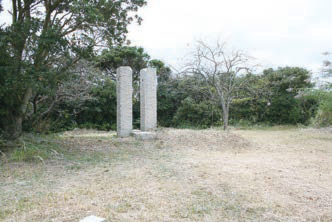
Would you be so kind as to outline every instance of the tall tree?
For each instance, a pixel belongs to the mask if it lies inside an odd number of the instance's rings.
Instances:
[[[29,101],[37,88],[55,86],[65,78],[64,72],[82,58],[90,58],[94,52],[102,47],[121,44],[126,40],[127,26],[134,20],[141,24],[142,19],[137,15],[129,16],[129,12],[134,11],[146,4],[145,0],[95,0],[91,1],[83,0],[12,0],[12,24],[5,27],[0,27],[0,62],[0,69],[1,73],[0,82],[0,127],[5,133],[7,138],[14,139],[22,133],[22,122],[26,114]]]
[[[297,99],[302,90],[306,88],[310,88],[314,85],[310,81],[310,72],[304,68],[296,67],[280,67],[274,70],[272,68],[264,70],[261,78],[264,79],[265,86],[261,86],[261,88],[265,88],[266,95],[261,95],[261,99],[266,98],[269,104],[265,109],[266,114],[264,117],[264,121],[267,122],[279,124],[293,124],[300,123],[305,124],[309,119],[311,114],[310,109],[312,102],[303,99]]]
[[[142,47],[128,46],[115,46],[103,51],[100,56],[97,56],[95,60],[96,62],[96,66],[102,70],[114,80],[116,80],[116,69],[121,66],[131,66],[133,73],[133,79],[136,83],[139,79],[140,70],[147,67],[150,56],[146,53]]]
[[[198,41],[196,45],[195,49],[191,55],[191,61],[186,66],[185,72],[193,74],[201,78],[201,80],[205,82],[211,99],[217,101],[221,107],[223,112],[223,126],[225,131],[228,128],[229,110],[231,104],[237,92],[246,85],[246,78],[239,78],[239,77],[249,73],[254,66],[252,62],[253,58],[249,56],[241,50],[230,50],[226,47],[226,43],[218,41],[215,45],[210,45],[203,41]]]
[[[149,66],[156,68],[158,79],[158,83],[165,82],[169,81],[171,79],[171,75],[172,71],[171,71],[170,67],[166,66],[166,65],[163,61],[155,59],[149,61]]]

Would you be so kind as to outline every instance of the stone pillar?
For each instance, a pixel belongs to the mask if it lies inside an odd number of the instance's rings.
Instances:
[[[133,90],[132,83],[132,71],[130,67],[119,67],[117,70],[117,126],[117,135],[120,137],[126,137],[130,135],[132,131],[132,95]]]
[[[149,68],[141,70],[140,75],[140,126],[142,131],[147,131],[155,129],[157,125],[157,88],[156,69],[152,68]]]

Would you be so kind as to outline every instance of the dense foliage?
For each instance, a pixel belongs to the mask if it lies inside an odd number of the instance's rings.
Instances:
[[[124,43],[126,38],[128,24],[135,20],[139,23],[143,20],[133,13],[129,14],[145,4],[145,0],[117,0],[113,1],[99,0],[92,1],[80,0],[70,1],[66,0],[24,1],[12,0],[12,24],[0,27],[0,67],[1,71],[0,86],[0,127],[5,138],[12,139],[18,138],[22,131],[22,123],[29,115],[29,102],[34,101],[34,106],[38,105],[49,106],[46,110],[54,106],[52,101],[57,98],[57,91],[65,85],[67,81],[80,78],[75,72],[77,62],[83,58],[90,60],[102,47],[110,47]],[[61,97],[69,97],[65,92]],[[48,100],[49,104],[44,103]]]
[[[264,70],[263,74],[253,74],[240,78],[247,78],[251,87],[238,93],[235,97],[230,110],[230,121],[232,125],[241,124],[267,124],[271,125],[282,124],[307,124],[311,123],[316,113],[319,105],[318,98],[314,96],[301,96],[304,90],[312,89],[312,85],[308,79],[310,76],[308,71],[302,68],[290,67],[285,67],[274,70],[270,69]],[[186,127],[203,128],[222,125],[222,111],[218,103],[210,99],[207,87],[198,76],[188,75],[176,76],[172,75],[170,69],[162,62],[158,60],[152,60],[147,63],[157,68],[158,78],[158,125],[168,127]],[[90,127],[107,130],[116,128],[116,97],[115,82],[110,79],[94,87],[91,94],[97,97],[95,101],[86,103],[86,109],[77,115],[71,122],[77,124],[72,127]],[[134,108],[134,123],[135,127],[139,127],[139,102],[137,98],[133,98]]]
[[[13,0],[12,17],[12,24],[0,27],[0,139],[17,139],[23,131],[31,131],[40,133],[61,131],[77,127],[94,128],[104,130],[116,130],[116,69],[120,66],[130,66],[133,71],[133,84],[134,88],[133,105],[134,126],[139,127],[140,120],[139,95],[139,71],[149,66],[157,69],[158,81],[158,125],[168,127],[187,127],[204,128],[223,125],[225,130],[229,124],[312,124],[318,126],[328,126],[332,124],[332,102],[331,85],[327,84],[320,88],[314,88],[309,71],[299,67],[283,67],[276,69],[267,69],[260,73],[254,73],[250,68],[251,58],[241,51],[233,51],[229,54],[222,43],[216,49],[201,42],[192,61],[187,67],[186,72],[175,75],[163,61],[152,59],[142,47],[124,46],[128,24],[135,20],[140,23],[142,19],[135,14],[132,18],[130,14],[145,4],[145,0],[88,1],[82,0],[68,1],[64,0],[26,1]],[[331,63],[325,60],[324,75],[331,75]]]
[[[88,128],[92,128],[102,130],[116,130],[116,85],[114,81],[108,79],[102,82],[101,82],[96,86],[93,87],[91,91],[91,95],[96,98],[96,99],[85,104],[86,109],[81,112],[77,115],[72,117],[74,121],[73,123],[77,124],[81,127]]]
[[[248,92],[243,92],[234,102],[232,107],[231,116],[233,122],[246,121],[253,123],[284,124],[307,124],[310,118],[313,114],[317,103],[315,99],[301,97],[297,96],[305,89],[310,88],[313,86],[310,82],[310,73],[306,70],[302,68],[292,67],[284,67],[276,70],[270,69],[264,70],[261,75],[251,75],[250,77],[251,87]]]

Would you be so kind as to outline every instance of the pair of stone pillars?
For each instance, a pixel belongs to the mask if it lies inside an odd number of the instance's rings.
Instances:
[[[121,67],[117,69],[117,135],[120,137],[128,137],[132,132],[133,128],[132,124],[133,120],[132,97],[133,90],[132,83],[132,71],[130,67]],[[157,88],[156,73],[156,69],[152,68],[148,68],[140,71],[140,129],[143,131],[150,131],[156,128],[157,124]]]

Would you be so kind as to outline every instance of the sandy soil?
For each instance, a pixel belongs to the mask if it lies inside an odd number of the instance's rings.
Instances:
[[[110,133],[79,130],[65,133],[59,139],[64,148],[75,156],[54,152],[54,157],[49,161],[30,163],[7,163],[0,166],[0,221],[78,221],[86,216],[93,215],[106,218],[110,221],[332,221],[332,129],[274,129],[260,130],[233,130],[226,132],[217,129],[201,130],[187,130],[163,129],[158,132],[158,139],[154,141],[136,141],[132,138],[122,139],[114,137],[114,132]]]

